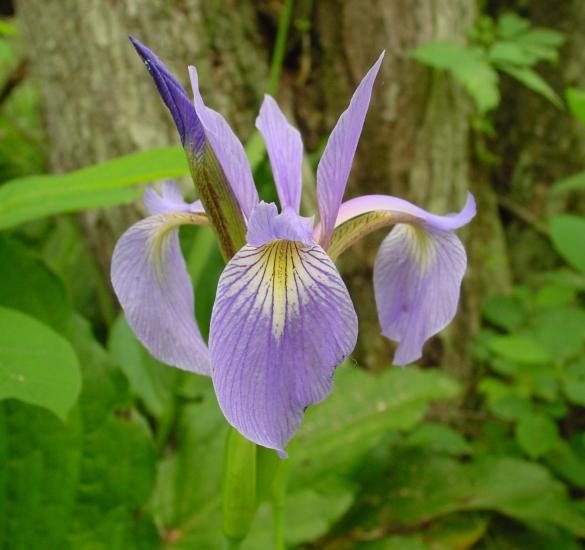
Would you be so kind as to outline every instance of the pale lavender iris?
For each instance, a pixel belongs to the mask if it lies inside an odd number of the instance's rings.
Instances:
[[[353,349],[357,338],[357,318],[349,293],[332,261],[360,237],[380,227],[397,224],[380,247],[374,270],[375,296],[383,334],[398,343],[394,362],[403,365],[420,358],[424,342],[449,324],[455,314],[466,263],[465,249],[453,231],[470,221],[476,210],[471,194],[461,213],[441,216],[431,214],[406,201],[390,196],[365,196],[341,203],[382,55],[361,82],[329,138],[316,174],[320,222],[300,216],[302,144],[299,132],[290,125],[274,100],[266,95],[256,124],[265,141],[282,209],[259,201],[243,147],[220,114],[205,106],[199,92],[196,71],[190,68],[194,102],[151,51],[133,40],[150,71],[162,97],[171,112],[191,162],[204,162],[203,151],[209,147],[220,165],[247,224],[247,243],[229,260],[220,278],[210,326],[209,351],[202,339],[193,314],[193,291],[179,247],[177,229],[183,223],[207,224],[201,203],[186,204],[173,184],[164,185],[161,196],[147,189],[145,200],[152,215],[129,229],[118,242],[112,261],[112,282],[133,331],[156,358],[180,368],[211,375],[221,409],[229,422],[248,439],[284,454],[285,446],[297,430],[306,407],[324,399],[331,389],[334,370]]]

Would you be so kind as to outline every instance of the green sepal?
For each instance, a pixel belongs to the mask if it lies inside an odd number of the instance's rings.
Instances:
[[[331,258],[335,261],[339,255],[357,241],[375,230],[399,222],[397,215],[387,211],[373,211],[355,217],[343,223],[334,230],[331,240],[327,248],[327,252]]]
[[[189,167],[197,191],[203,206],[218,239],[223,256],[227,262],[240,248],[245,245],[246,225],[242,211],[226,177],[217,159],[210,146],[206,143],[202,152],[199,153],[186,149]]]

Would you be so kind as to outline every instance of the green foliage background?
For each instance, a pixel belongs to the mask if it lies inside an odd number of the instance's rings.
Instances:
[[[226,425],[218,409],[209,380],[163,366],[147,354],[120,315],[72,212],[130,203],[141,195],[143,183],[189,173],[180,149],[144,151],[65,175],[43,174],[44,146],[38,96],[34,83],[25,80],[0,107],[0,521],[0,548],[132,548],[221,549],[220,490]],[[285,537],[290,548],[425,549],[579,548],[585,536],[585,306],[585,216],[574,212],[560,212],[538,221],[548,238],[542,252],[554,258],[550,270],[520,275],[511,295],[493,297],[484,304],[484,323],[471,345],[479,376],[469,406],[462,410],[464,422],[448,424],[432,413],[435,401],[460,399],[462,388],[438,368],[387,368],[377,375],[350,363],[337,369],[334,392],[326,402],[310,409],[290,454],[285,512]],[[491,115],[499,106],[501,75],[509,75],[585,124],[585,91],[571,88],[562,100],[537,70],[540,62],[556,62],[563,35],[549,29],[533,28],[527,20],[508,13],[497,19],[481,18],[473,30],[469,47],[443,42],[424,44],[410,55],[437,71],[449,71],[468,91],[477,107],[477,127],[488,136],[493,130]],[[198,295],[196,316],[205,335],[222,262],[210,231],[198,227],[182,234],[182,245]],[[268,494],[263,495],[246,549],[271,548],[273,527]],[[0,21],[0,55],[5,61],[3,79],[13,68],[21,46],[14,21]],[[552,185],[551,198],[585,190],[585,172]],[[262,154],[254,172],[264,196],[274,195]]]

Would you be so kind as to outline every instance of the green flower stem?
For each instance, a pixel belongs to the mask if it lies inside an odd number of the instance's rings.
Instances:
[[[247,535],[256,513],[257,506],[256,489],[256,445],[245,438],[234,429],[230,427],[226,442],[222,494],[223,526],[224,534],[231,548],[237,548],[239,544]]]
[[[286,488],[288,477],[289,460],[280,460],[276,470],[272,486],[272,501],[274,528],[275,546],[275,550],[285,550],[284,529],[284,512],[286,496]]]

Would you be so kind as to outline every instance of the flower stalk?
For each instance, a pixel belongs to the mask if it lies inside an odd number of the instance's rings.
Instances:
[[[256,488],[256,445],[245,438],[234,429],[230,427],[226,441],[223,480],[222,493],[223,531],[226,538],[233,548],[237,548],[237,544],[244,540],[249,531],[257,509]]]

